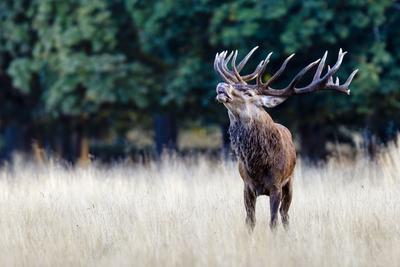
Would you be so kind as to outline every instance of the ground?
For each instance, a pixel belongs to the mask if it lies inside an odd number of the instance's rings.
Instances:
[[[257,224],[254,232],[250,235],[244,226],[245,216],[242,197],[242,185],[235,162],[166,159],[162,163],[139,166],[123,163],[112,166],[103,166],[95,164],[85,168],[69,168],[53,162],[40,166],[23,162],[0,169],[0,266],[396,266],[400,260],[400,206],[399,149],[394,147],[374,162],[361,158],[351,162],[332,161],[320,167],[310,167],[300,161],[295,171],[294,200],[290,210],[291,226],[287,233],[280,224],[277,233],[271,233],[268,227],[269,215],[268,198],[260,197],[257,203]]]

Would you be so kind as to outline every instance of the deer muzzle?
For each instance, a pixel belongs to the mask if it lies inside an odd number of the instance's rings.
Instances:
[[[231,99],[229,92],[229,85],[225,83],[219,83],[217,86],[216,90],[217,94],[216,100],[222,103],[225,103],[230,101]]]

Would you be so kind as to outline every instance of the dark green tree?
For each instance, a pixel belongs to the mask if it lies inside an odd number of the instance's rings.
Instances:
[[[217,123],[226,128],[227,119],[224,108],[214,102],[217,77],[212,68],[215,53],[224,50],[238,49],[241,56],[258,44],[260,48],[243,72],[250,72],[271,51],[275,52],[265,75],[265,79],[278,68],[285,57],[294,52],[296,56],[277,86],[285,85],[302,67],[329,51],[328,62],[334,62],[339,48],[349,51],[338,75],[345,79],[354,67],[361,69],[352,84],[352,97],[325,92],[290,99],[278,108],[270,111],[274,118],[288,126],[300,141],[302,153],[314,159],[328,156],[327,141],[350,142],[352,132],[357,131],[363,134],[367,148],[372,153],[377,142],[385,143],[394,139],[398,132],[400,99],[398,84],[400,76],[399,30],[400,16],[399,2],[386,0],[374,3],[364,0],[340,1],[252,1],[248,0],[226,1],[178,1],[106,0],[84,1],[21,0],[13,1],[4,0],[0,4],[0,74],[2,102],[0,108],[2,128],[6,129],[13,124],[26,128],[28,144],[32,138],[48,142],[51,147],[60,146],[66,148],[77,147],[85,136],[99,136],[112,132],[122,133],[133,126],[128,121],[140,121],[155,126],[157,146],[160,151],[165,144],[174,147],[179,126],[188,122]],[[71,152],[73,159],[78,152]]]

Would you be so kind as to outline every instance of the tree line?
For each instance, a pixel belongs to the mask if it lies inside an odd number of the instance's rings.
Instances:
[[[42,147],[47,147],[71,162],[76,160],[91,138],[101,139],[111,133],[122,136],[133,127],[154,129],[156,148],[159,153],[164,146],[175,148],[178,128],[182,123],[195,121],[201,124],[218,124],[226,132],[227,117],[223,108],[214,102],[215,89],[218,79],[213,70],[213,61],[216,53],[225,50],[238,49],[241,56],[258,44],[260,48],[245,71],[251,71],[270,51],[274,52],[264,78],[276,71],[283,59],[293,52],[296,56],[282,79],[283,84],[305,65],[322,56],[325,50],[329,50],[328,62],[334,62],[339,47],[349,51],[338,76],[344,79],[355,68],[361,69],[351,85],[351,97],[325,92],[291,99],[277,109],[271,110],[272,116],[293,130],[300,143],[301,152],[312,159],[323,158],[328,155],[327,141],[353,143],[351,135],[355,131],[362,134],[365,146],[373,154],[377,144],[388,142],[395,139],[399,129],[400,103],[400,2],[387,0],[371,3],[365,0],[339,1],[261,1],[239,0],[235,1],[103,0],[86,1],[82,0],[61,1],[47,0],[2,0],[0,6],[0,157],[7,158],[14,150],[30,151],[33,140]]]

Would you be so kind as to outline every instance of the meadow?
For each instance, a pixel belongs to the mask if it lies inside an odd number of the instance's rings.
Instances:
[[[94,163],[87,167],[70,167],[54,162],[40,165],[17,160],[14,164],[0,168],[0,266],[397,266],[400,261],[400,177],[400,149],[393,145],[373,161],[360,157],[353,160],[332,160],[320,166],[310,166],[300,161],[296,167],[293,204],[290,210],[291,226],[287,233],[280,224],[277,233],[273,233],[268,229],[269,213],[268,197],[259,197],[257,204],[257,224],[254,232],[249,234],[244,224],[245,215],[242,197],[243,186],[235,162],[211,161],[203,158],[187,159],[168,158],[159,163],[152,163],[145,166],[125,163],[108,166]]]

